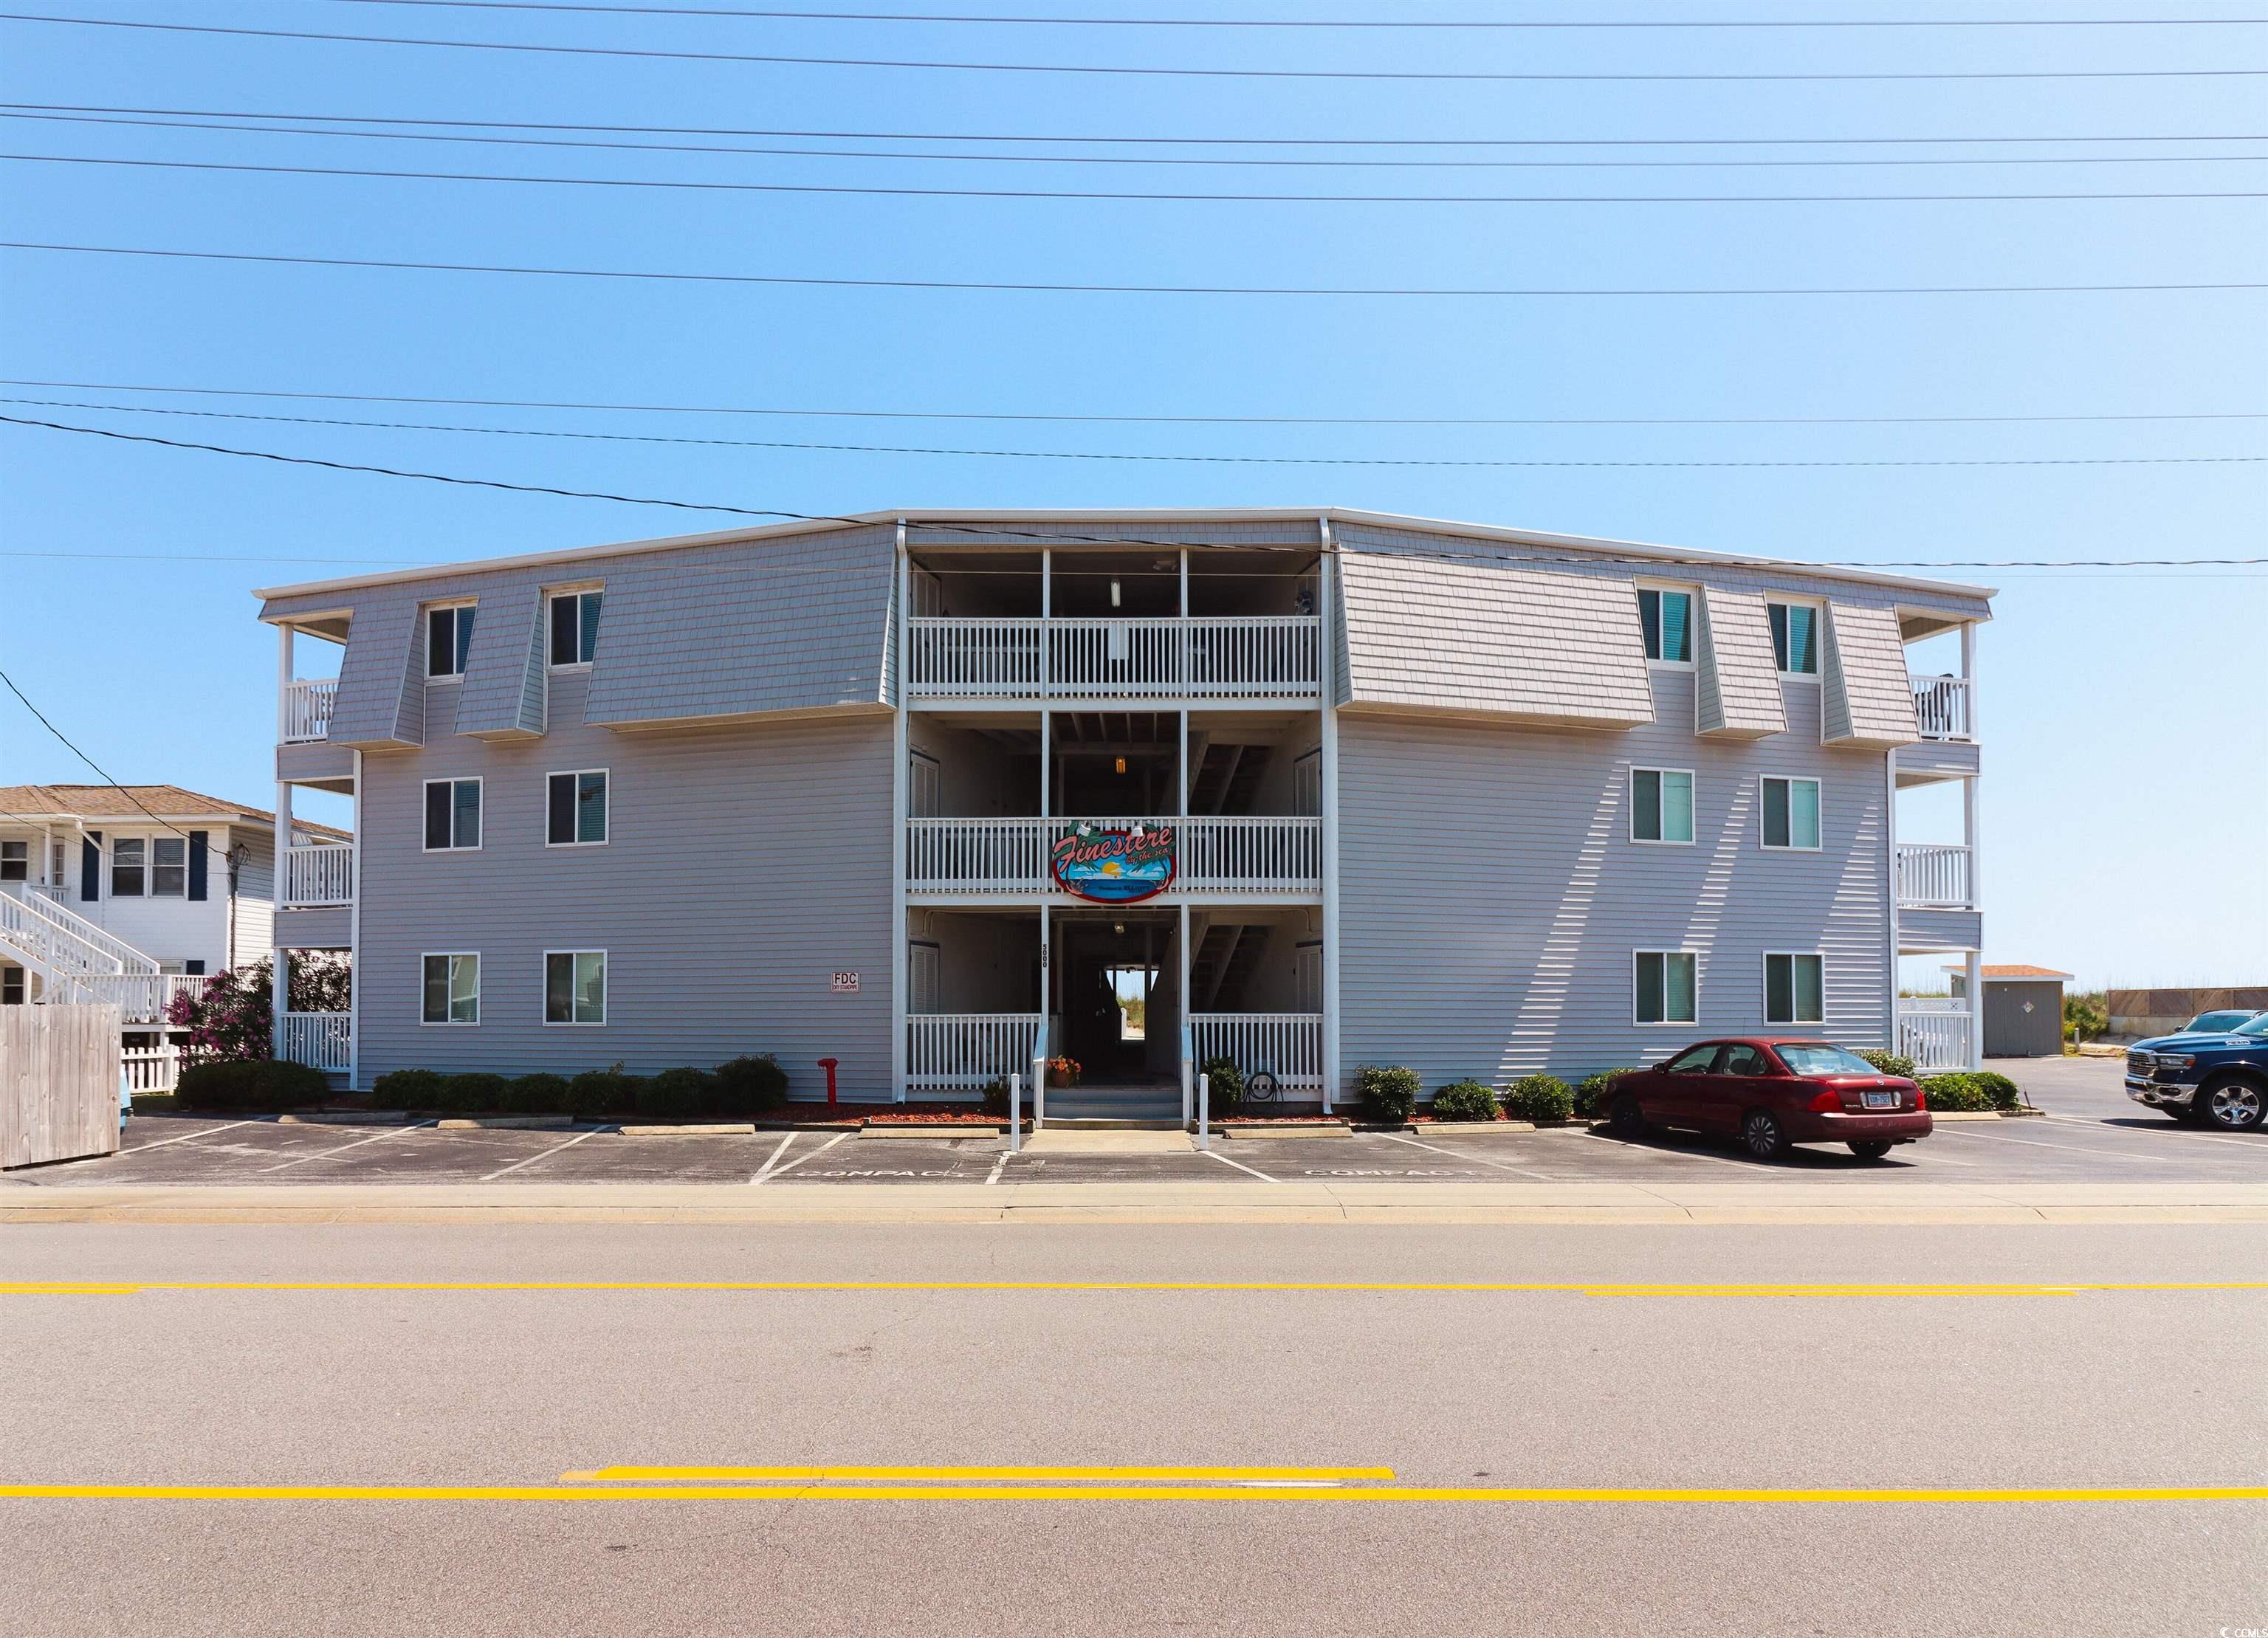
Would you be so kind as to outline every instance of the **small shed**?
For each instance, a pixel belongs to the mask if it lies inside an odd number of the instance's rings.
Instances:
[[[2073,975],[2034,965],[1982,965],[1983,1009],[1983,1056],[2014,1057],[2060,1055],[2063,1041],[2063,988]],[[1948,966],[1951,994],[1957,998],[1965,996],[1966,982],[1962,968]]]

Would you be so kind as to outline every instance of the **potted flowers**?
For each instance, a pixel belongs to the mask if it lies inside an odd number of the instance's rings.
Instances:
[[[1057,1056],[1047,1061],[1046,1069],[1049,1086],[1052,1088],[1066,1088],[1077,1086],[1081,1079],[1081,1066],[1075,1061],[1067,1056]]]

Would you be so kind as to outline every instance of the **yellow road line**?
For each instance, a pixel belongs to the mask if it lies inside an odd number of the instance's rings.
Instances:
[[[2153,1502],[2268,1501],[2268,1486],[1984,1488],[1915,1488],[1269,1487],[1203,1486],[736,1486],[644,1488],[554,1486],[232,1486],[62,1484],[0,1486],[0,1499],[156,1501],[533,1502],[845,1501],[874,1502],[1079,1502],[1118,1501],[1205,1502],[1735,1504],[2132,1503]]]
[[[561,1473],[560,1480],[725,1481],[957,1480],[961,1481],[1307,1481],[1391,1480],[1396,1475],[1391,1467],[1227,1466],[867,1466],[831,1465],[818,1466],[615,1466]]]
[[[556,1282],[229,1282],[141,1281],[97,1283],[52,1282],[0,1282],[0,1296],[136,1293],[144,1291],[269,1293],[586,1293],[590,1292],[777,1293],[814,1292],[1011,1293],[1557,1294],[1626,1296],[1947,1296],[2268,1291],[2268,1282],[1816,1283],[1384,1282],[968,1281]]]

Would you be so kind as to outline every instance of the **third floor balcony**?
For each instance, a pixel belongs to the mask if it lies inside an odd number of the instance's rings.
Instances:
[[[910,621],[907,672],[909,698],[967,701],[1319,701],[1321,622],[1314,615],[1294,614],[1125,618],[923,617]]]

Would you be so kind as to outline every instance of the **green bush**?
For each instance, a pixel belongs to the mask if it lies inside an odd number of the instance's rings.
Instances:
[[[504,1085],[499,1107],[508,1113],[519,1114],[572,1113],[571,1084],[563,1076],[547,1073],[534,1073],[512,1078]]]
[[[1495,1091],[1485,1083],[1469,1078],[1438,1088],[1432,1102],[1432,1113],[1436,1120],[1449,1121],[1494,1121],[1500,1111]]]
[[[1865,1061],[1883,1075],[1911,1079],[1916,1076],[1917,1064],[1911,1058],[1881,1049],[1863,1049],[1855,1051],[1855,1055]]]
[[[633,1101],[634,1112],[641,1118],[679,1120],[707,1114],[714,1108],[718,1099],[718,1078],[709,1071],[688,1068],[677,1068],[663,1071],[637,1087]]]
[[[643,1078],[624,1074],[619,1063],[610,1069],[585,1071],[574,1076],[569,1087],[574,1112],[580,1115],[614,1117],[633,1113],[637,1092]]]
[[[438,1111],[451,1113],[493,1113],[503,1110],[507,1078],[499,1074],[483,1071],[452,1074],[441,1077],[437,1100],[431,1106]]]
[[[1358,1069],[1357,1087],[1367,1120],[1384,1124],[1406,1124],[1413,1113],[1421,1086],[1416,1070],[1408,1068],[1365,1065]]]
[[[981,1105],[985,1113],[1005,1120],[1009,1114],[1010,1084],[1006,1077],[996,1077],[983,1085],[980,1092]]]
[[[261,1113],[286,1110],[322,1102],[329,1091],[328,1083],[321,1071],[296,1062],[270,1059],[234,1059],[189,1065],[180,1069],[174,1097],[179,1106],[218,1112]]]
[[[2084,1043],[2102,1034],[2110,1028],[2106,998],[2102,991],[2066,993],[2063,1004],[2064,1037],[2074,1044]]]
[[[1971,1079],[1990,1098],[1994,1108],[2000,1110],[2013,1110],[2021,1106],[2021,1095],[2017,1084],[2007,1076],[1991,1071],[1971,1072]]]
[[[1584,1078],[1575,1088],[1573,1104],[1575,1113],[1588,1116],[1601,1112],[1613,1080],[1619,1076],[1635,1072],[1631,1068],[1615,1068],[1596,1072]]]
[[[2012,1110],[2021,1105],[2017,1085],[2007,1076],[1991,1071],[1975,1072],[1953,1072],[1930,1077],[1920,1082],[1931,1109],[1950,1113],[1971,1113]]]
[[[1208,1104],[1210,1115],[1216,1119],[1235,1114],[1242,1099],[1245,1078],[1234,1061],[1226,1056],[1218,1055],[1205,1060],[1200,1067],[1200,1072],[1208,1077]]]
[[[1545,1074],[1525,1076],[1510,1086],[1504,1100],[1507,1113],[1515,1118],[1536,1122],[1558,1121],[1572,1119],[1574,1108],[1574,1091],[1566,1083],[1553,1076]]]
[[[714,1073],[718,1112],[737,1119],[755,1120],[777,1110],[788,1101],[788,1080],[785,1072],[772,1055],[741,1055],[718,1066]]]
[[[374,1102],[380,1108],[410,1110],[440,1108],[444,1076],[432,1069],[413,1069],[389,1072],[378,1077],[372,1087]]]

